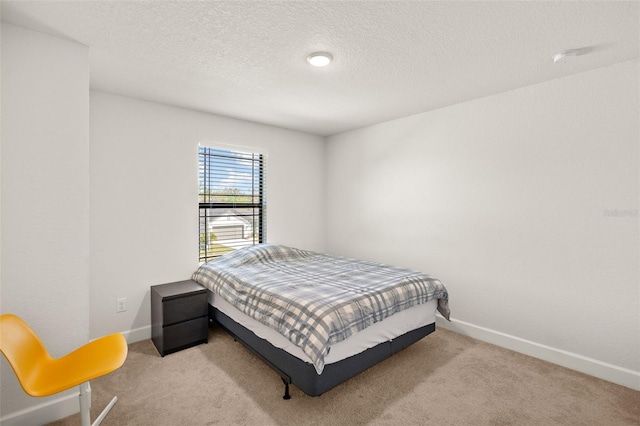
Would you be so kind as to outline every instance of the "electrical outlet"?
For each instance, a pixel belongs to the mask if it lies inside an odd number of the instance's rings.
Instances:
[[[116,301],[116,311],[117,313],[126,311],[127,310],[126,303],[126,298],[118,298]]]

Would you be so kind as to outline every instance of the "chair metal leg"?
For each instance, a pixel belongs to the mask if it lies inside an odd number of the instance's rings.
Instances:
[[[81,426],[91,426],[90,416],[91,402],[91,389],[89,381],[83,383],[79,386],[80,390],[79,398],[80,408]]]
[[[102,421],[106,416],[117,401],[118,400],[117,396],[114,396],[110,402],[103,410],[98,417],[97,417],[92,426],[99,426]]]
[[[112,399],[92,424],[90,419],[91,399],[91,388],[89,382],[85,382],[79,386],[80,390],[79,401],[80,399],[80,406],[81,426],[99,426],[114,405],[117,401],[117,397],[112,398]]]

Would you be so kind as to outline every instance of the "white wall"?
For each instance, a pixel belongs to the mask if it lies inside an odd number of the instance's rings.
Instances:
[[[89,51],[85,46],[2,23],[2,101],[1,159],[2,239],[0,313],[16,313],[27,321],[40,336],[53,356],[60,356],[87,342],[89,337],[89,91]],[[1,356],[0,417],[59,398],[30,398],[22,391],[5,359]]]
[[[266,154],[267,241],[319,251],[324,250],[324,139],[320,137],[99,92],[91,91],[91,106],[91,338],[110,332],[141,329],[136,338],[149,337],[150,311],[149,286],[189,278],[198,266],[198,219],[197,202],[198,180],[198,143],[252,147]],[[128,312],[115,313],[116,298],[127,297]]]
[[[450,289],[452,316],[470,326],[498,335],[515,337],[557,352],[568,351],[575,362],[583,356],[624,373],[640,388],[639,218],[639,66],[636,60],[341,134],[327,139],[327,248],[330,252],[413,267],[439,277]]]

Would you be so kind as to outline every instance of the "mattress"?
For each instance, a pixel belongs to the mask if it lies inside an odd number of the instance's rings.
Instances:
[[[329,353],[325,359],[325,364],[332,364],[360,353],[381,343],[390,341],[412,330],[434,323],[438,301],[434,299],[422,304],[406,309],[370,326],[346,339],[331,346]],[[312,360],[300,348],[276,331],[244,314],[224,299],[209,290],[209,304],[219,310],[239,324],[250,330],[259,337],[268,341],[274,346],[281,349],[307,363],[312,364]]]

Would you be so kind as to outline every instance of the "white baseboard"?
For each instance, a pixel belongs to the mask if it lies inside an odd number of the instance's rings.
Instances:
[[[640,372],[613,365],[577,354],[547,346],[493,330],[454,319],[449,322],[438,315],[435,323],[439,327],[521,353],[571,369],[636,390],[640,390]]]
[[[127,331],[121,332],[125,338],[128,344],[133,343],[151,338],[151,327],[150,325]]]
[[[74,414],[79,413],[79,391],[75,393],[63,396],[28,408],[8,415],[4,417],[0,418],[0,424],[4,426],[42,425]]]

